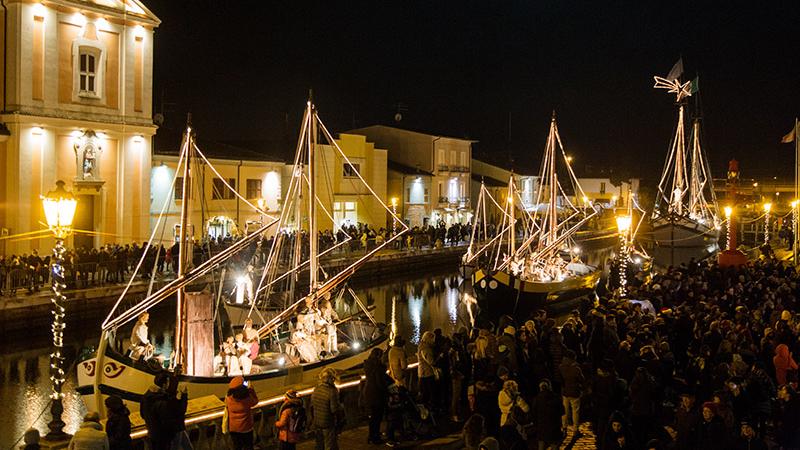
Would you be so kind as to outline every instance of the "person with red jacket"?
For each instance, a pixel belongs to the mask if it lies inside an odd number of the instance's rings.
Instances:
[[[773,362],[775,369],[776,380],[778,386],[784,385],[788,382],[787,375],[789,371],[798,371],[798,365],[793,358],[788,346],[785,344],[781,344],[776,347]]]
[[[278,413],[278,420],[274,423],[278,430],[279,450],[295,450],[296,444],[300,441],[302,434],[296,430],[292,430],[292,417],[297,409],[303,407],[301,398],[298,398],[297,390],[291,389],[286,392],[284,401],[280,407]]]
[[[258,403],[258,399],[254,390],[245,384],[245,379],[241,376],[236,376],[229,384],[229,389],[225,401],[225,405],[228,416],[228,427],[235,450],[253,450],[254,443],[253,434],[254,422],[252,408]]]

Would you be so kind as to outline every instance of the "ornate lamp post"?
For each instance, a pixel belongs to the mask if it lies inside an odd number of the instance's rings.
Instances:
[[[770,219],[771,203],[765,203],[763,206],[765,213],[765,223],[764,242],[765,246],[769,244],[769,237]]]
[[[52,300],[52,320],[53,350],[50,356],[50,377],[52,384],[51,403],[51,413],[52,419],[48,425],[50,430],[45,439],[51,441],[58,441],[63,440],[69,436],[62,430],[65,424],[62,419],[63,409],[63,398],[62,387],[65,381],[63,347],[63,336],[65,311],[64,302],[66,298],[61,291],[66,287],[63,262],[65,250],[64,239],[72,233],[72,224],[77,205],[77,201],[71,192],[65,190],[63,181],[59,180],[56,184],[56,189],[47,193],[42,199],[46,219],[49,229],[53,232],[55,239],[55,246],[53,250],[54,261],[51,267],[51,276],[53,295]]]
[[[629,258],[629,233],[632,221],[632,216],[627,215],[616,216],[616,220],[620,242],[619,257],[618,266],[619,264],[619,291],[620,297],[626,297],[627,273],[627,262]]]

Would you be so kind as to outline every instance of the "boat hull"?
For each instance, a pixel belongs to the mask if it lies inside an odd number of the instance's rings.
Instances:
[[[159,369],[152,369],[144,364],[133,364],[129,358],[108,352],[100,360],[96,357],[80,362],[77,367],[78,377],[78,391],[81,395],[88,410],[103,413],[101,405],[109,395],[119,395],[132,412],[138,411],[141,397],[153,383],[154,376]],[[328,367],[340,370],[352,369],[361,365],[368,356],[371,350],[385,342],[388,337],[384,334],[357,351],[344,352],[335,357],[311,363],[246,376],[260,399],[279,397],[284,394],[289,387],[307,387],[315,383],[318,375],[323,369]],[[227,393],[229,382],[233,377],[226,376],[200,377],[181,375],[178,382],[186,385],[188,389],[189,399],[204,397],[211,395],[223,400]]]
[[[483,269],[476,269],[472,275],[473,288],[480,310],[478,317],[483,320],[496,321],[505,314],[523,320],[537,309],[546,308],[562,301],[572,299],[593,292],[599,283],[601,271],[588,265],[591,270],[587,273],[574,276],[561,281],[547,282],[533,282],[523,280],[504,271],[490,271]]]
[[[653,240],[652,255],[656,264],[663,267],[690,263],[692,259],[699,261],[716,254],[719,249],[718,244],[719,231],[715,229],[682,216],[671,215],[667,217],[657,218],[651,221],[651,235]]]

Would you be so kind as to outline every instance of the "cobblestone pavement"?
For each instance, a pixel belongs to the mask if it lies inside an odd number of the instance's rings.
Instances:
[[[339,447],[345,450],[368,449],[387,449],[385,445],[366,444],[367,426],[362,426],[346,430],[339,436]],[[595,436],[589,423],[582,423],[579,428],[580,434],[576,437],[572,430],[568,431],[566,438],[559,448],[563,450],[581,450],[596,449]],[[462,449],[463,445],[458,434],[452,434],[434,440],[403,443],[399,448],[408,449],[412,448],[431,449]],[[316,442],[312,439],[298,444],[297,449],[302,450],[313,450]],[[534,444],[531,448],[536,448]]]

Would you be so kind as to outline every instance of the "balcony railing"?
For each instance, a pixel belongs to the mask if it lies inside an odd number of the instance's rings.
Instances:
[[[467,166],[450,166],[450,171],[453,172],[463,172],[465,173],[470,172],[470,168]]]
[[[439,164],[437,167],[438,171],[442,172],[443,171],[450,171],[450,167],[448,165],[444,164]]]

